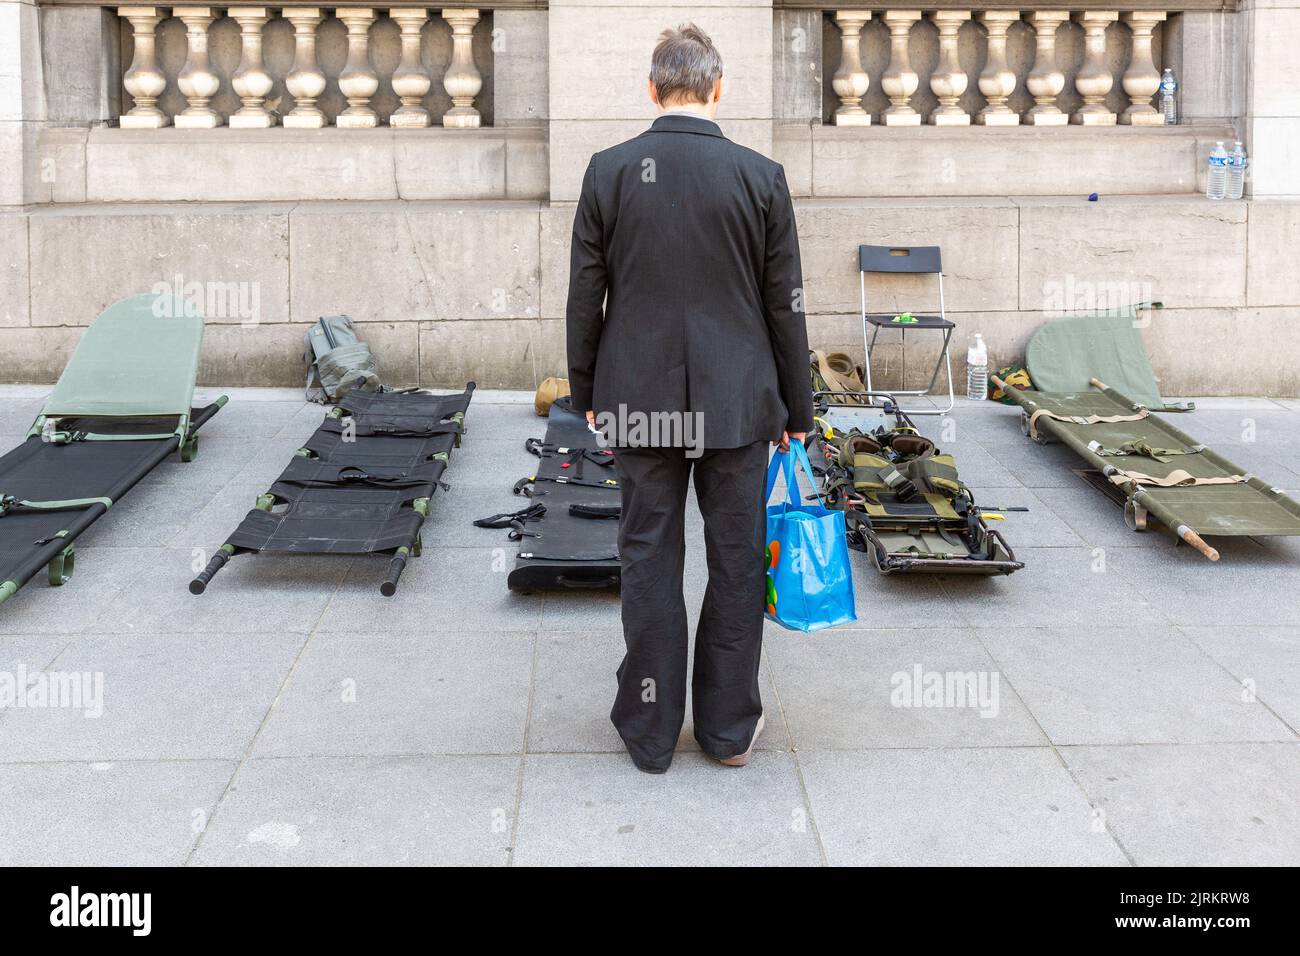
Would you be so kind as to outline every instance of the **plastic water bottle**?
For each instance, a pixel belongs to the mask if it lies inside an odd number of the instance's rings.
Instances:
[[[1160,83],[1160,93],[1161,111],[1163,115],[1165,125],[1176,125],[1178,121],[1176,100],[1177,84],[1172,68],[1165,68]]]
[[[972,401],[982,401],[987,398],[988,386],[988,359],[986,346],[980,333],[976,333],[973,341],[968,349],[967,359],[968,381],[967,398]]]
[[[1241,200],[1244,190],[1244,179],[1245,171],[1248,160],[1242,142],[1236,140],[1234,148],[1229,157],[1226,198],[1234,200]]]
[[[1217,141],[1215,146],[1209,155],[1207,176],[1206,197],[1212,200],[1221,200],[1225,198],[1227,185],[1228,169],[1228,156],[1223,141]]]

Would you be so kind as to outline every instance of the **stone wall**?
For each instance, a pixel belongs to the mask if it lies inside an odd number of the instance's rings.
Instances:
[[[1016,361],[1033,330],[1062,311],[1153,300],[1141,316],[1151,358],[1167,394],[1300,394],[1294,250],[1300,242],[1300,174],[1290,159],[1300,148],[1300,77],[1277,37],[1300,34],[1300,0],[1173,15],[1160,31],[1159,52],[1184,78],[1179,127],[846,127],[833,124],[838,97],[827,89],[841,52],[832,10],[778,9],[754,0],[713,0],[685,9],[623,0],[561,0],[547,8],[483,11],[504,42],[484,52],[489,126],[477,130],[411,129],[122,130],[110,124],[131,102],[113,81],[130,51],[114,15],[97,7],[0,0],[0,370],[1,381],[53,381],[88,321],[121,296],[157,287],[206,295],[209,319],[201,378],[212,385],[299,385],[302,332],[320,313],[345,312],[357,319],[393,383],[529,387],[563,369],[569,226],[582,172],[590,152],[644,130],[651,116],[643,85],[656,31],[690,16],[712,33],[727,62],[722,124],[729,135],[782,161],[796,196],[811,337],[816,345],[862,353],[855,248],[860,243],[942,245],[958,380],[969,336],[983,332],[995,364]],[[1248,201],[1213,204],[1202,197],[1204,158],[1215,140],[1245,135],[1256,161]],[[885,386],[915,385],[935,359],[934,342],[913,334],[906,349],[885,345],[875,366]],[[870,304],[883,311],[934,308],[933,290],[916,282],[872,282]],[[934,27],[923,21],[913,32],[912,65],[929,70],[938,56]],[[960,32],[962,66],[974,76],[982,66],[974,23]],[[1079,38],[1071,24],[1058,41],[1067,75],[1078,70]],[[392,36],[379,29],[378,57],[392,59]],[[864,67],[883,71],[877,34]],[[878,118],[884,103],[876,90],[862,102]],[[920,90],[915,107],[933,109],[929,90]],[[234,47],[217,56],[229,72]]]
[[[436,202],[388,201],[198,206],[101,204],[38,208],[0,218],[0,325],[5,326],[0,380],[48,381],[56,377],[84,325],[116,298],[157,286],[183,290],[190,283],[230,291],[208,306],[210,323],[202,376],[208,384],[292,385],[299,381],[301,332],[320,314],[345,311],[363,325],[391,382],[442,386],[473,377],[486,387],[529,387],[564,368],[564,312],[572,206],[539,202]],[[1030,333],[1060,308],[1147,298],[1163,306],[1142,313],[1153,362],[1170,394],[1300,393],[1294,338],[1296,295],[1286,260],[1300,240],[1300,203],[1260,200],[1223,205],[1187,197],[1112,197],[1095,204],[1073,197],[936,200],[807,199],[797,204],[811,336],[817,345],[862,353],[855,243],[942,244],[949,315],[957,322],[957,375],[968,336],[982,331],[996,364],[1017,360]],[[934,286],[913,280],[871,281],[869,302],[882,310],[935,308]],[[921,371],[936,358],[925,336],[914,336],[908,351],[908,373]],[[884,383],[897,388],[902,353],[890,346],[877,357]]]

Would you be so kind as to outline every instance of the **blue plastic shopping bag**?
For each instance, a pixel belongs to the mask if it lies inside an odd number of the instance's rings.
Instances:
[[[808,632],[857,620],[844,513],[823,507],[821,503],[805,504],[799,496],[796,461],[816,490],[816,482],[802,442],[791,439],[789,453],[774,453],[769,466],[766,485],[767,518],[766,523],[766,616],[787,628]],[[785,500],[774,505],[769,502],[779,473],[785,476]]]

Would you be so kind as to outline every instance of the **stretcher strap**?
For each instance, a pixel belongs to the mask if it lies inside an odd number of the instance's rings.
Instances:
[[[1127,471],[1115,468],[1108,473],[1109,479],[1118,486],[1131,482],[1141,485],[1150,485],[1160,487],[1186,487],[1208,485],[1222,485],[1242,483],[1248,479],[1240,475],[1199,478],[1182,469],[1175,470],[1165,477],[1156,477],[1137,472]]]
[[[1114,448],[1106,447],[1095,441],[1089,443],[1088,448],[1095,454],[1101,457],[1120,457],[1134,455],[1146,457],[1162,463],[1167,463],[1175,456],[1198,454],[1206,449],[1204,445],[1197,445],[1187,449],[1158,448],[1143,440],[1130,440]]]
[[[19,499],[6,495],[0,495],[0,517],[13,512],[48,511],[71,510],[88,508],[96,504],[102,504],[106,509],[112,506],[112,499],[104,497],[38,501]]]
[[[1040,417],[1045,417],[1062,422],[1083,425],[1088,425],[1101,423],[1105,424],[1137,421],[1147,418],[1151,412],[1143,406],[1136,414],[1128,415],[1096,415],[1076,416],[1060,414],[1040,407],[1030,414],[1028,434],[1031,439],[1038,438],[1037,422]]]

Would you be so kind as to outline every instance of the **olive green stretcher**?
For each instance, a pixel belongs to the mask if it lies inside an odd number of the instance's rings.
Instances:
[[[9,598],[44,567],[52,586],[64,585],[75,569],[75,540],[157,465],[176,451],[185,462],[197,455],[199,430],[226,402],[224,395],[202,409],[191,407],[203,333],[203,318],[191,303],[172,296],[147,294],[128,297],[110,307],[87,328],[54,389],[20,445],[0,457],[0,603]]]
[[[1151,516],[1210,560],[1218,560],[1220,553],[1203,539],[1207,536],[1275,536],[1300,535],[1300,503],[1170,424],[1146,407],[1093,378],[1094,391],[1050,393],[1009,389],[994,375],[993,380],[1022,408],[1022,425],[1028,437],[1042,444],[1053,438],[1065,444],[1096,470],[1124,501],[1125,521],[1133,531],[1145,530]]]

